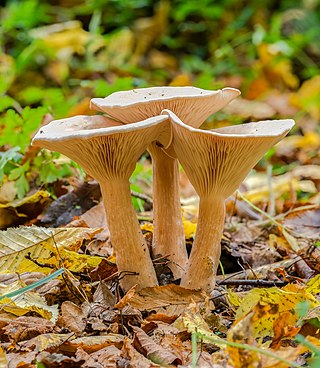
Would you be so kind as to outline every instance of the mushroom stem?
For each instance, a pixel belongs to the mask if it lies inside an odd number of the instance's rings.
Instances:
[[[225,203],[223,198],[212,198],[211,196],[200,198],[199,212],[197,228],[194,242],[193,244],[188,266],[186,271],[182,278],[181,285],[185,287],[194,289],[201,288],[209,292],[210,292],[214,289],[215,281],[215,277],[221,252],[221,239],[224,227],[225,211]]]
[[[139,289],[154,286],[158,284],[155,272],[146,243],[141,231],[132,203],[130,191],[130,186],[127,178],[118,178],[113,180],[108,180],[100,183],[106,214],[107,221],[111,236],[111,242],[115,248],[116,256],[116,261],[119,272],[129,272],[136,273],[136,275],[126,275],[120,282],[122,288],[126,291],[137,283]]]
[[[158,255],[167,256],[170,261],[169,266],[176,280],[180,278],[185,270],[188,259],[185,243],[185,239],[181,213],[179,177],[179,165],[178,160],[169,156],[153,143],[148,148],[152,158],[153,172],[153,211],[154,223],[153,246],[153,254]]]

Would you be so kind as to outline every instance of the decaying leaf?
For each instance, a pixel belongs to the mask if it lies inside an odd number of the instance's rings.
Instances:
[[[34,218],[42,211],[46,203],[48,202],[50,195],[47,191],[39,191],[34,194],[26,197],[22,199],[16,200],[12,202],[6,203],[0,203],[0,229],[4,229],[9,226],[18,225],[23,223],[29,219]]]
[[[130,305],[134,308],[141,310],[148,310],[175,305],[189,305],[192,301],[196,302],[200,302],[205,300],[208,296],[208,294],[201,290],[193,290],[181,287],[182,286],[171,284],[164,286],[149,287],[141,290],[134,294],[130,300]]]
[[[58,332],[58,327],[57,329],[53,323],[43,318],[33,317],[18,317],[3,328],[4,331],[12,343],[16,343],[24,340],[28,340],[40,335],[54,332]]]
[[[8,230],[0,232],[0,270],[6,272],[28,272],[40,271],[46,273],[51,272],[51,268],[40,267],[30,260],[33,259],[43,264],[50,264],[51,254],[56,254],[56,264],[60,253],[56,250],[60,248],[71,251],[77,251],[80,247],[84,239],[90,239],[101,230],[99,229],[75,228],[68,228],[56,229],[37,227],[33,226],[29,227],[9,228]],[[82,258],[79,254],[78,265]]]
[[[262,338],[268,336],[274,337],[274,332],[273,327],[276,320],[284,313],[288,313],[286,323],[294,327],[299,318],[296,308],[298,303],[305,301],[309,301],[309,307],[314,307],[320,304],[313,295],[309,293],[302,287],[293,284],[289,284],[282,288],[282,289],[274,287],[267,289],[252,289],[243,299],[236,313],[236,318],[237,320],[241,318],[252,310],[257,310],[255,317],[252,321],[253,336],[255,337]],[[258,310],[261,306],[261,312],[258,313]]]
[[[146,350],[147,356],[150,360],[158,364],[163,365],[167,365],[174,364],[172,365],[182,364],[181,360],[177,357],[168,349],[164,349],[158,344],[154,342],[152,338],[147,335],[142,329],[137,327],[133,327],[136,336],[142,348]]]
[[[234,324],[228,332],[227,337],[227,341],[237,343],[253,345],[257,345],[252,335],[252,327],[251,323],[253,312],[251,312],[243,318],[235,322]],[[228,345],[226,349],[230,357],[230,360],[233,366],[237,368],[244,367],[253,368],[257,368],[259,365],[259,356],[257,352],[252,351]]]
[[[301,237],[305,238],[314,239],[319,239],[320,229],[320,211],[319,207],[314,209],[301,211],[296,211],[286,216],[286,217],[282,223],[289,229],[293,231]]]
[[[61,316],[59,319],[59,324],[64,327],[68,328],[71,332],[73,332],[78,335],[82,333],[84,330],[86,326],[86,315],[80,307],[69,301],[65,301],[61,306]]]
[[[53,305],[51,306],[47,305],[45,298],[34,292],[30,291],[17,296],[9,298],[3,298],[0,302],[0,308],[5,311],[14,314],[18,316],[22,316],[29,312],[33,312],[41,316],[46,319],[50,320],[54,322],[58,319],[58,305]]]

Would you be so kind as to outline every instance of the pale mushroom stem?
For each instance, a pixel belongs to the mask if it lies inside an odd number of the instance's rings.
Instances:
[[[152,157],[153,173],[153,211],[154,223],[153,246],[153,254],[165,256],[170,260],[169,266],[176,280],[180,278],[185,270],[188,259],[186,249],[180,202],[180,191],[179,168],[178,160],[167,155],[162,150],[153,143],[148,149]]]
[[[106,214],[107,221],[111,236],[111,242],[115,247],[117,268],[119,272],[139,273],[136,275],[129,274],[122,278],[120,282],[123,289],[126,291],[137,283],[139,289],[146,287],[156,286],[158,282],[147,245],[141,231],[132,203],[129,182],[127,178],[123,179],[119,178],[100,183]]]
[[[219,260],[221,252],[221,238],[223,233],[225,216],[225,202],[223,198],[200,197],[199,213],[196,233],[187,269],[181,280],[181,285],[185,287],[194,289],[201,288],[209,292],[210,292],[214,289],[216,272],[219,264]]]

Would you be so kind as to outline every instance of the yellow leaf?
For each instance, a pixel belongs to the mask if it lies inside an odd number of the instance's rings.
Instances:
[[[253,314],[253,311],[242,319],[236,322],[229,330],[227,336],[227,341],[231,342],[244,344],[255,345],[256,343],[252,336],[252,326],[251,322]],[[257,352],[252,351],[231,346],[228,345],[226,350],[229,354],[230,359],[232,367],[239,368],[243,367],[254,368],[258,367],[259,360],[259,356]]]
[[[64,249],[60,249],[58,254],[55,250],[54,255],[50,258],[45,258],[39,257],[37,261],[42,264],[43,263],[49,264],[57,268],[61,266],[61,259],[63,262],[63,267],[67,269],[72,272],[80,272],[97,267],[99,265],[103,258],[101,257],[82,254]]]
[[[53,322],[57,321],[58,315],[58,305],[48,306],[46,302],[45,298],[34,292],[30,291],[23,294],[10,298],[5,298],[0,301],[0,308],[9,313],[19,316],[23,315],[29,312],[33,312]]]
[[[0,368],[4,368],[8,367],[8,362],[6,358],[6,355],[1,346],[0,347]]]
[[[170,86],[191,86],[192,84],[192,82],[189,75],[187,74],[179,74],[171,81]]]
[[[192,222],[187,220],[183,220],[183,222],[185,237],[187,239],[194,238],[196,232],[197,224],[196,224]]]
[[[29,258],[36,260],[41,259],[41,263],[48,263],[54,253],[56,259],[60,259],[59,253],[58,249],[64,249],[76,251],[79,249],[84,239],[90,239],[102,229],[76,228],[63,228],[55,229],[32,226],[28,227],[10,228],[5,231],[0,231],[0,272],[32,272],[39,271],[47,274],[51,272],[51,268],[40,267],[33,262]]]
[[[290,284],[281,289],[275,287],[267,289],[263,288],[259,289],[256,288],[251,290],[243,299],[239,308],[236,313],[236,319],[240,319],[255,308],[258,304],[261,306],[269,306],[268,314],[252,322],[253,326],[253,336],[261,338],[274,335],[273,328],[274,321],[283,313],[288,311],[290,316],[287,321],[288,325],[294,326],[299,317],[296,311],[297,304],[304,301],[308,301],[310,303],[310,307],[314,307],[320,304],[313,295],[308,292],[303,288],[292,284]]]
[[[320,274],[317,275],[309,280],[306,285],[306,290],[307,292],[312,294],[315,295],[320,293]]]
[[[290,102],[295,106],[302,109],[310,114],[314,119],[319,120],[320,118],[320,102],[319,98],[320,92],[320,76],[318,75],[304,82],[300,88],[296,93],[292,94],[290,98]]]
[[[141,228],[141,230],[147,231],[153,233],[154,229],[153,224],[151,223],[145,223],[140,226]]]

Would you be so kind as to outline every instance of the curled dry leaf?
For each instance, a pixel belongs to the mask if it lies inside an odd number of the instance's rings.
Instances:
[[[181,359],[176,356],[168,349],[164,349],[158,344],[154,342],[152,338],[147,335],[143,330],[137,327],[133,327],[136,336],[142,348],[146,351],[147,357],[149,359],[155,363],[162,365],[160,366],[167,365],[173,365],[182,364]]]
[[[123,342],[123,348],[122,346],[121,356],[127,361],[129,361],[131,367],[148,368],[158,368],[161,366],[157,364],[152,362],[146,358],[135,349],[132,345],[131,341],[126,337]]]

